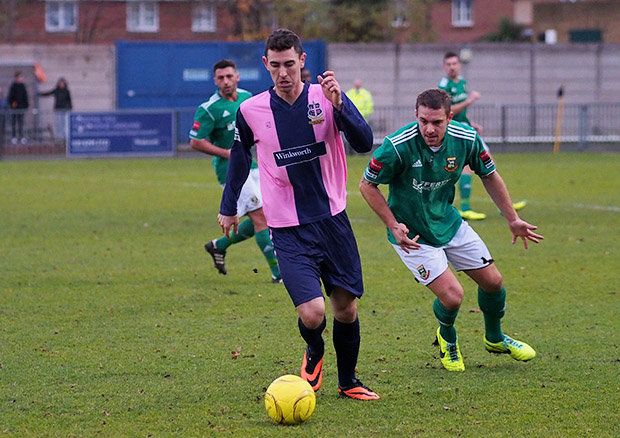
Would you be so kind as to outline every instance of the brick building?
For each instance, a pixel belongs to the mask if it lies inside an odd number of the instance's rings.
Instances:
[[[204,41],[229,39],[235,28],[235,17],[230,14],[227,2],[219,0],[209,1],[171,0],[144,1],[136,0],[102,0],[98,1],[80,0],[12,0],[16,7],[12,10],[8,11],[0,41],[12,43],[32,43],[63,44],[72,43],[101,44],[112,43],[117,40],[181,41]]]
[[[287,25],[276,21],[272,0],[262,0],[230,2],[221,0],[6,0],[0,4],[4,20],[0,20],[0,43],[91,44],[108,44],[118,40],[142,41],[191,41],[262,40],[270,28]],[[406,17],[411,4],[404,0],[392,0],[396,15],[391,25],[400,29],[395,34],[395,42],[411,42],[413,34],[422,35],[423,42],[454,43],[469,43],[481,40],[486,35],[497,30],[500,20],[504,18],[523,26],[533,41],[541,41],[541,35],[550,29],[559,42],[580,41],[595,42],[598,37],[601,41],[620,43],[620,32],[616,25],[620,11],[620,0],[436,0],[425,3],[425,19],[410,23]],[[303,1],[320,6],[321,0],[289,0],[296,3]]]

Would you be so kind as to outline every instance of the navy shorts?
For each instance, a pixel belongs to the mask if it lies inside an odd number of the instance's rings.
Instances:
[[[360,258],[355,238],[345,210],[335,216],[313,223],[290,227],[271,229],[271,235],[283,281],[295,306],[322,296],[321,280],[328,296],[335,287],[341,287],[359,298],[363,295],[363,283]]]

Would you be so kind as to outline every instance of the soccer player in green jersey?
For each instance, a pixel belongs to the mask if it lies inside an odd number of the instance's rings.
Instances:
[[[513,206],[507,189],[480,137],[474,129],[469,126],[452,120],[450,96],[441,89],[429,89],[420,94],[416,102],[416,121],[387,136],[370,160],[360,184],[360,191],[369,205],[387,226],[388,239],[404,263],[413,273],[417,281],[428,287],[436,296],[433,309],[440,325],[436,333],[442,364],[449,371],[463,371],[465,368],[458,344],[454,323],[463,299],[464,290],[448,263],[457,271],[463,271],[478,284],[478,301],[484,316],[485,328],[484,345],[489,352],[510,354],[515,360],[526,361],[535,357],[535,351],[529,345],[505,335],[501,328],[501,319],[504,315],[506,296],[503,280],[484,242],[462,217],[453,205],[456,185],[465,166],[469,166],[480,177],[485,188],[508,222],[513,244],[520,238],[527,250],[528,240],[537,243],[544,238],[533,231],[538,228],[520,219]],[[389,183],[389,195],[387,201],[377,186]]]
[[[471,123],[467,117],[467,108],[480,98],[480,92],[474,91],[468,94],[466,90],[466,80],[460,75],[461,65],[460,60],[457,54],[452,52],[447,52],[444,56],[444,69],[446,76],[442,77],[439,83],[439,88],[447,92],[451,98],[453,117],[454,120],[474,127],[478,132],[482,133],[482,127]],[[468,167],[463,170],[461,178],[458,185],[461,203],[460,213],[463,218],[469,220],[481,220],[487,218],[484,213],[477,212],[471,209],[470,204],[472,173],[471,169]]]
[[[438,87],[447,92],[451,99],[451,109],[454,115],[453,120],[472,126],[478,133],[482,134],[482,126],[471,122],[467,116],[467,108],[474,103],[481,97],[478,91],[467,92],[466,88],[467,82],[461,75],[461,63],[458,55],[453,52],[447,52],[444,56],[444,67],[445,76],[441,78]],[[486,218],[485,214],[471,209],[470,204],[470,200],[472,188],[472,171],[467,165],[462,174],[458,184],[460,199],[460,213],[463,218],[467,220],[481,220]],[[513,204],[515,210],[519,210],[526,206],[526,201],[519,201]]]
[[[213,65],[214,82],[218,90],[205,102],[200,105],[196,111],[192,128],[189,134],[191,147],[196,150],[213,156],[213,163],[218,181],[223,188],[225,184],[230,152],[234,139],[236,114],[240,104],[251,96],[249,92],[237,87],[240,78],[234,62],[229,60],[222,60]],[[212,256],[215,267],[220,274],[226,274],[225,258],[227,249],[230,245],[241,242],[254,236],[255,240],[266,259],[272,274],[272,282],[278,283],[282,281],[266,221],[263,213],[257,164],[253,161],[252,169],[240,195],[237,207],[239,216],[248,215],[247,219],[240,224],[236,233],[209,241],[205,245],[205,250]]]

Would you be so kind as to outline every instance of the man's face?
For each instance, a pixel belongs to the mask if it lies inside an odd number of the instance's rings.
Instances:
[[[444,70],[446,74],[450,79],[454,79],[458,78],[459,74],[460,74],[461,64],[458,57],[451,57],[444,60]]]
[[[232,67],[224,67],[226,68],[216,69],[214,73],[214,82],[218,89],[220,93],[223,97],[233,97],[235,92],[237,91],[237,85],[239,81],[239,75],[237,71]]]
[[[270,74],[277,92],[285,94],[291,93],[301,82],[301,70],[304,65],[306,54],[298,55],[293,47],[284,51],[279,51],[267,50],[267,57],[263,57],[263,61]]]
[[[425,106],[420,105],[416,111],[416,116],[419,123],[419,128],[425,141],[428,146],[433,147],[440,146],[443,142],[448,125],[452,118],[452,113],[446,114],[446,110],[442,108],[438,109],[431,109]]]

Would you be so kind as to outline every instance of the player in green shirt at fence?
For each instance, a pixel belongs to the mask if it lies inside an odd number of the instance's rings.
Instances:
[[[237,87],[240,78],[234,62],[229,60],[222,60],[213,65],[214,83],[218,89],[209,99],[197,108],[192,128],[189,134],[191,147],[196,150],[213,156],[213,164],[219,184],[225,186],[230,150],[234,141],[236,113],[242,102],[251,97],[251,93]],[[247,214],[248,218],[239,225],[237,233],[231,233],[230,238],[223,236],[205,243],[205,250],[212,256],[215,267],[221,275],[227,273],[225,262],[226,251],[229,246],[243,241],[253,236],[266,259],[272,274],[272,282],[281,283],[280,272],[262,207],[262,200],[257,165],[253,161],[252,169],[240,195],[237,207],[239,218]]]
[[[441,79],[437,87],[447,92],[451,99],[451,109],[454,115],[453,120],[472,126],[478,133],[482,134],[482,126],[471,122],[467,116],[467,108],[480,98],[480,93],[476,91],[467,92],[466,88],[467,82],[461,75],[461,63],[458,55],[453,52],[447,52],[444,56],[444,62],[443,67],[446,75]],[[463,171],[458,185],[460,197],[460,213],[463,218],[469,220],[481,220],[486,218],[485,214],[471,210],[470,201],[472,186],[472,170],[467,166]],[[519,210],[526,206],[526,201],[519,201],[514,204],[515,210]]]
[[[442,365],[449,371],[463,371],[465,367],[458,343],[454,324],[463,299],[464,290],[448,263],[457,271],[463,271],[478,284],[478,301],[484,316],[485,327],[484,346],[489,352],[510,354],[515,360],[526,361],[535,357],[535,351],[529,345],[505,335],[501,328],[501,319],[505,313],[506,293],[502,278],[485,244],[452,204],[456,185],[465,166],[469,166],[480,177],[485,188],[507,221],[515,243],[520,238],[527,250],[527,240],[538,243],[544,237],[533,232],[538,228],[520,219],[512,204],[508,191],[481,139],[475,130],[469,126],[452,120],[450,96],[441,89],[429,89],[420,94],[416,102],[416,116],[418,121],[409,124],[387,137],[371,158],[360,184],[360,190],[364,198],[387,227],[388,239],[404,263],[413,273],[417,281],[426,286],[437,296],[432,307],[440,325],[436,333]],[[378,184],[389,184],[389,195],[387,201],[378,188]]]

